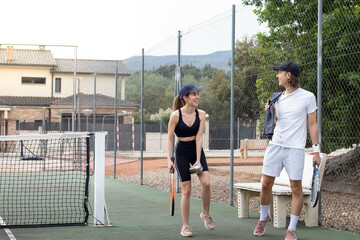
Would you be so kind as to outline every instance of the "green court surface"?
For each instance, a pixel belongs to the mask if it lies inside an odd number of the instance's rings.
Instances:
[[[54,227],[30,228],[16,228],[10,229],[16,240],[40,240],[81,239],[85,240],[94,239],[131,239],[129,240],[142,239],[156,240],[163,239],[185,239],[179,234],[182,223],[180,212],[180,194],[176,195],[176,203],[175,216],[171,217],[169,213],[169,193],[164,191],[152,189],[148,187],[119,181],[111,179],[106,179],[106,199],[110,220],[114,227],[93,227],[93,218],[90,218],[88,226]],[[284,239],[285,229],[274,229],[270,224],[267,228],[266,235],[260,238],[252,236],[252,233],[258,218],[258,213],[252,213],[251,218],[247,219],[237,219],[237,208],[225,204],[217,203],[212,203],[211,208],[211,213],[215,221],[216,229],[211,231],[206,229],[198,216],[202,210],[202,204],[200,199],[192,198],[191,205],[190,224],[192,228],[194,236],[192,239],[227,239],[241,240],[256,239]],[[323,228],[308,228],[299,223],[297,231],[298,238],[302,240],[318,239],[335,240],[360,239],[359,235]],[[0,231],[0,240],[10,239],[2,228]],[[93,199],[91,199],[91,205],[93,205]]]

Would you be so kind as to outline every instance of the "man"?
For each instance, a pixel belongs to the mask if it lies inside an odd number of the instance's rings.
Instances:
[[[273,66],[273,70],[278,70],[277,76],[280,86],[285,88],[285,90],[273,106],[275,109],[275,120],[276,125],[272,139],[267,147],[263,162],[262,179],[262,187],[260,195],[260,203],[261,213],[259,221],[254,231],[254,236],[262,236],[265,232],[265,227],[272,220],[268,214],[272,193],[272,189],[275,178],[279,176],[282,169],[284,166],[289,177],[292,194],[292,200],[290,222],[286,235],[285,240],[296,240],[296,227],[303,204],[302,179],[305,158],[304,149],[306,143],[307,127],[307,121],[309,125],[309,131],[313,146],[314,157],[312,161],[320,164],[320,149],[318,145],[318,129],[316,119],[316,102],[314,94],[299,87],[299,79],[300,69],[297,63],[290,61],[286,61],[279,66]],[[265,111],[269,110],[269,105],[265,104]]]

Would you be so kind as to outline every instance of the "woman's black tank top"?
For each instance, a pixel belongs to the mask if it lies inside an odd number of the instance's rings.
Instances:
[[[196,113],[196,117],[195,121],[191,127],[187,126],[183,121],[182,118],[182,114],[180,108],[179,111],[179,120],[177,125],[175,128],[175,133],[177,136],[178,137],[187,137],[196,136],[197,133],[199,129],[200,121],[198,111],[199,110],[195,109]]]

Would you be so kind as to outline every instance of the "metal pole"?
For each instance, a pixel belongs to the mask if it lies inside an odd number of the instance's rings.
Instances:
[[[160,152],[162,149],[162,118],[160,118]]]
[[[78,95],[77,100],[78,116],[78,126],[77,131],[80,132],[81,132],[81,124],[80,109],[80,79],[76,79],[78,80]]]
[[[93,132],[97,131],[96,130],[96,72],[94,72],[94,90],[93,105]]]
[[[43,130],[42,128],[42,134],[45,134],[46,132],[46,122],[45,111],[45,107],[43,107],[42,116],[43,114],[42,126]]]
[[[62,130],[62,112],[60,108],[59,113],[59,131],[61,134]]]
[[[233,206],[233,174],[234,168],[233,164],[234,160],[234,147],[233,149],[234,133],[233,129],[234,121],[234,68],[235,48],[235,5],[233,5],[232,8],[232,43],[231,41],[232,47],[231,68],[231,105],[230,126],[230,206]]]
[[[141,116],[140,135],[140,184],[143,185],[143,107],[144,89],[144,49],[142,49],[142,53],[141,70]]]
[[[118,68],[118,63],[116,60],[115,75],[115,91],[114,104],[115,108],[114,115],[114,179],[116,179],[116,162],[117,144],[117,92]]]
[[[237,121],[237,149],[240,149],[240,121],[238,116]]]
[[[318,143],[321,150],[322,142],[322,127],[321,123],[322,115],[322,0],[318,0],[318,43],[317,55],[318,53],[317,62],[317,100],[318,110],[317,114],[318,134]],[[321,225],[321,191],[319,197],[318,220],[318,224]]]
[[[178,31],[178,61],[177,63],[179,68],[181,65],[181,36],[182,38],[181,33],[181,31]],[[180,75],[178,86],[179,86],[177,90],[177,94],[178,92],[182,86],[182,79]]]
[[[177,95],[178,95],[179,91],[182,86],[181,73],[181,31],[178,31],[178,52],[177,71],[178,69],[177,75],[175,78],[174,99]],[[177,171],[175,176],[176,178],[175,184],[176,182],[175,190],[178,194],[179,192],[179,174]],[[176,161],[175,156],[175,137],[173,137],[172,152],[172,158],[175,162]]]
[[[73,106],[72,123],[72,131],[76,131],[75,129],[76,111],[76,82],[77,64],[77,47],[75,46],[74,52],[75,56],[74,63],[74,68],[73,85]]]

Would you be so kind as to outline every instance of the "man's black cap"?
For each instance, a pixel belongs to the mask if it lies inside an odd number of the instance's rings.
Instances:
[[[289,72],[296,77],[298,77],[300,73],[300,69],[297,63],[296,63],[292,61],[287,60],[279,66],[273,66],[272,68],[275,70],[281,70]]]

